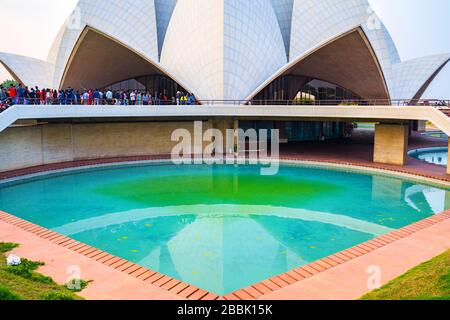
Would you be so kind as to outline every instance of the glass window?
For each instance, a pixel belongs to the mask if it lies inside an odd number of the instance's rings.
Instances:
[[[296,76],[291,75],[279,77],[270,84],[254,98],[255,101],[262,100],[260,101],[275,100],[291,100],[293,101],[298,97],[299,93],[306,93],[309,97],[313,96],[315,100],[322,100],[320,101],[329,100],[335,101],[350,100],[360,100],[361,98],[350,91],[337,85],[322,80],[310,78],[305,76]]]
[[[104,89],[110,89],[116,91],[124,90],[127,91],[132,90],[136,90],[142,92],[148,91],[153,94],[157,93],[161,93],[165,94],[169,98],[176,96],[176,92],[179,90],[186,93],[187,91],[180,86],[174,81],[172,79],[162,75],[151,75],[139,77],[135,79],[129,79],[122,81],[118,82],[107,87]]]

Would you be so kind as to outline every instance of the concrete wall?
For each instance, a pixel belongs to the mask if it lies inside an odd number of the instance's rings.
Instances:
[[[171,141],[172,132],[176,129],[187,129],[193,134],[194,122],[158,122],[150,123],[144,122],[142,123],[99,123],[77,124],[51,124],[35,126],[11,127],[0,133],[0,172],[39,165],[79,160],[106,158],[125,156],[135,156],[155,154],[170,154],[173,148],[177,143]],[[209,128],[210,123],[203,122],[204,131]]]

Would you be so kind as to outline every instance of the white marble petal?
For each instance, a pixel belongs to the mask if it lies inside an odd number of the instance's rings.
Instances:
[[[189,85],[199,99],[236,100],[245,99],[256,87],[287,62],[286,53],[283,39],[277,19],[270,0],[250,0],[246,1],[232,0],[217,1],[203,0],[179,0],[177,4],[168,29],[161,57],[161,64]]]
[[[203,100],[242,100],[252,96],[311,51],[357,27],[362,27],[380,63],[391,97],[410,99],[416,96],[420,90],[450,57],[450,55],[439,55],[402,62],[389,32],[371,8],[367,0],[149,0],[80,0],[76,8],[59,32],[45,61],[0,52],[1,62],[27,85],[38,85],[42,87],[59,87],[64,71],[67,67],[71,55],[84,29],[89,26],[124,44],[140,54]]]
[[[54,61],[55,65],[54,83],[59,85],[70,56],[82,32],[87,25],[102,32],[118,40],[153,61],[158,62],[158,36],[154,0],[80,0],[72,15],[66,22],[64,27],[56,41],[59,45],[54,45],[49,56]]]
[[[367,0],[294,0],[294,5],[291,31],[290,54],[290,60],[294,60],[306,53],[309,50],[337,36],[368,22],[371,15],[371,11],[370,6]]]
[[[53,84],[52,81],[52,77],[54,66],[48,62],[24,56],[6,53],[0,53],[0,64],[4,65],[5,68],[13,73],[17,77],[16,80],[21,82],[25,85],[30,87],[39,86],[42,88],[51,88]]]
[[[287,56],[289,57],[290,44],[291,32],[292,21],[293,9],[294,0],[271,0],[274,11],[277,17],[285,45]]]
[[[421,98],[416,96],[421,89],[440,68],[450,61],[450,54],[441,54],[437,55],[424,57],[399,63],[393,66],[393,84],[391,90],[391,99],[406,99]]]

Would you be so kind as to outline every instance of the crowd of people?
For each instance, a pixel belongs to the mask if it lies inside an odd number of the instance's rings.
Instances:
[[[80,91],[69,87],[65,90],[45,89],[41,89],[38,87],[30,88],[20,84],[16,85],[10,85],[8,88],[0,87],[0,112],[4,110],[11,105],[17,104],[28,105],[104,105],[132,106],[169,105],[193,105],[197,104],[196,97],[192,94],[179,91],[174,96],[170,97],[163,93],[134,90],[119,90],[121,91],[111,90],[87,89]]]

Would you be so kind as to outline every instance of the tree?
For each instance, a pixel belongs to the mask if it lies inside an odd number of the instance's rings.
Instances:
[[[12,85],[17,86],[15,85],[19,85],[17,84],[19,83],[14,80],[7,80],[2,83],[0,85],[1,86],[5,88],[9,88]]]

